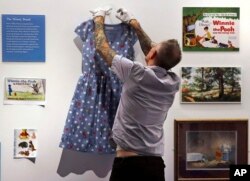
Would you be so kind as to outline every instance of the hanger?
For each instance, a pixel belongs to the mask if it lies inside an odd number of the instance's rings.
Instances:
[[[106,24],[118,24],[122,22],[115,17],[115,16],[117,9],[114,4],[110,3],[111,4],[105,4],[102,6],[100,6],[108,9],[112,8],[110,9],[112,9],[110,14],[106,16],[105,21]]]

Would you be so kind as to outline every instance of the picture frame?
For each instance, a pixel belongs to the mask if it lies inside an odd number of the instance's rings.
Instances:
[[[196,104],[213,103],[240,104],[242,99],[242,94],[241,96],[242,88],[242,72],[241,67],[197,67],[193,66],[191,67],[181,67],[181,94],[180,100],[182,104]]]
[[[229,165],[234,164],[236,165],[241,164],[248,164],[248,119],[175,119],[174,124],[174,142],[175,146],[174,159],[175,166],[174,167],[174,173],[175,181],[224,181],[229,180]]]
[[[183,7],[182,34],[182,39],[183,51],[198,51],[209,52],[214,51],[233,52],[238,52],[240,48],[239,40],[240,20],[240,7]]]

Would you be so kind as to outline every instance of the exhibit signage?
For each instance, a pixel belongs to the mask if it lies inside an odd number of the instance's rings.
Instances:
[[[240,8],[231,8],[209,7],[184,7],[183,10],[183,51],[239,51],[239,38]]]
[[[11,15],[3,14],[2,17],[2,61],[5,62],[45,62],[45,15]]]
[[[37,130],[35,129],[29,129],[23,128],[21,129],[15,129],[14,132],[14,158],[36,158],[37,154]]]
[[[9,78],[5,78],[5,85],[4,100],[4,104],[16,104],[35,105],[40,105],[44,106],[46,103],[46,81],[45,79],[35,78],[11,78],[7,77]]]

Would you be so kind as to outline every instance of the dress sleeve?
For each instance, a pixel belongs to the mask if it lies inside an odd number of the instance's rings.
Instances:
[[[91,29],[93,23],[89,20],[87,21],[86,21],[82,23],[75,28],[75,33],[80,37],[82,41],[85,41],[89,32],[92,31],[92,27]]]

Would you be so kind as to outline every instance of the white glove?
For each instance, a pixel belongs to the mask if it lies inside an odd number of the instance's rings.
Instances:
[[[121,8],[117,10],[116,17],[122,21],[123,22],[128,23],[131,21],[129,20],[135,19],[134,16],[125,9],[123,8]]]
[[[112,8],[108,7],[104,8],[103,7],[99,7],[93,10],[90,10],[91,14],[92,12],[93,17],[101,16],[104,17],[107,15],[110,15]]]

